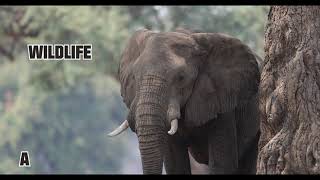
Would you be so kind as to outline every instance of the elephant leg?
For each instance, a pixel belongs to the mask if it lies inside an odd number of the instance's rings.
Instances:
[[[188,149],[185,143],[184,143],[180,140],[172,136],[168,136],[168,147],[169,145],[168,151],[165,155],[165,162],[164,162],[167,175],[168,174],[191,174],[190,162],[189,158]]]
[[[260,123],[258,120],[258,113],[257,97],[253,97],[253,100],[249,102],[250,103],[246,105],[241,107],[236,108],[236,117],[238,138],[239,160],[239,174],[256,174],[256,167],[258,151],[258,143],[260,136]]]
[[[260,132],[258,132],[256,136],[248,143],[248,147],[240,158],[239,163],[239,168],[238,173],[241,174],[256,174],[256,165],[258,153],[258,143],[260,135]]]
[[[238,163],[237,135],[236,128],[236,124],[235,120],[234,113],[226,113],[219,116],[215,121],[212,128],[208,134],[208,140],[209,166],[209,170],[211,174],[230,174],[237,173]]]

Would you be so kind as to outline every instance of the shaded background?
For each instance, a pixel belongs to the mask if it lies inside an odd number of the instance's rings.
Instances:
[[[178,27],[184,27],[209,32],[223,32],[237,37],[242,40],[263,58],[264,29],[269,7],[263,6],[118,6],[78,6],[59,7],[41,6],[10,7],[2,6],[0,10],[0,145],[0,173],[89,173],[118,174],[127,173],[131,174],[142,173],[137,140],[135,135],[129,130],[114,138],[107,137],[107,133],[114,129],[126,118],[127,110],[121,98],[117,73],[120,54],[127,40],[134,31],[141,28],[146,28],[158,31],[171,31]],[[27,43],[91,43],[93,47],[93,61],[65,61],[35,62],[27,60]],[[19,168],[18,163],[21,150],[29,151],[32,166],[28,168]],[[194,173],[202,173],[201,169]]]

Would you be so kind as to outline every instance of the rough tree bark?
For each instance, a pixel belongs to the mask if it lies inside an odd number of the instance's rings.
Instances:
[[[259,144],[259,152],[257,166],[257,174],[320,174],[320,6],[275,6],[270,9],[265,37],[265,63],[262,71],[260,87],[260,98],[259,107],[261,115],[261,136]]]

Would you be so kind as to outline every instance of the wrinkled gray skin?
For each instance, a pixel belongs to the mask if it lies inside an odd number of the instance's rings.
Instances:
[[[255,173],[256,167],[257,146],[259,135],[259,125],[256,107],[256,96],[260,78],[258,64],[254,53],[238,39],[219,33],[194,33],[190,31],[181,29],[174,32],[157,33],[144,29],[135,32],[129,41],[122,55],[119,70],[121,86],[121,94],[129,110],[128,118],[130,129],[136,133],[138,138],[144,174],[161,174],[164,162],[167,174],[191,174],[188,150],[198,163],[208,164],[211,173],[216,174],[247,173]],[[170,123],[174,118],[178,118],[178,130],[173,136],[167,133],[170,128]]]

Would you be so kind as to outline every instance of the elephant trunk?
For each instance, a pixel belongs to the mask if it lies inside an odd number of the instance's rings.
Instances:
[[[166,150],[166,143],[167,143],[165,139],[167,136],[165,129],[165,122],[166,114],[165,109],[166,99],[164,91],[166,87],[165,79],[164,80],[158,76],[152,75],[144,76],[140,85],[140,89],[138,90],[139,96],[135,115],[136,119],[136,132],[138,137],[143,169],[143,174],[161,174],[163,165],[164,154]]]

